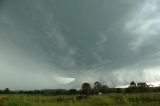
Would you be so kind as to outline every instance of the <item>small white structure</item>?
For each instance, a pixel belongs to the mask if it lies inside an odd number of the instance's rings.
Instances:
[[[98,95],[102,95],[102,92],[99,92]]]

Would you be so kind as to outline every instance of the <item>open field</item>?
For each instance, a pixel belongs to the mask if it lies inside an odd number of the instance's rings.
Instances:
[[[132,94],[107,94],[98,96],[98,95],[89,97],[85,100],[76,100],[76,95],[70,96],[65,95],[57,96],[38,95],[30,95],[18,94],[0,95],[0,106],[160,106],[160,93],[136,93]]]

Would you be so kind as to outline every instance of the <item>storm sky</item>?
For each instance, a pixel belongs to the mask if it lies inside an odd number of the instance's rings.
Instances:
[[[80,88],[83,82],[87,82],[92,83],[96,81],[99,81],[112,87],[120,85],[127,84],[133,80],[137,82],[156,82],[160,81],[160,28],[160,0],[0,0],[0,88],[2,89],[7,87],[13,89],[35,89],[58,88]]]

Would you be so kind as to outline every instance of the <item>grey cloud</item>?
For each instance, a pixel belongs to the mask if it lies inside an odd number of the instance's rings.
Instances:
[[[40,75],[38,69],[42,68],[40,76],[46,75],[46,73],[51,73],[59,76],[60,78],[46,80],[56,81],[56,86],[62,87],[62,85],[58,85],[58,83],[64,83],[57,80],[68,78],[71,80],[67,81],[74,87],[77,87],[79,83],[86,81],[92,82],[99,80],[110,85],[127,83],[127,81],[138,79],[139,81],[148,79],[140,77],[144,75],[143,71],[152,68],[158,67],[159,57],[159,24],[159,9],[158,0],[148,1],[150,0],[121,0],[117,1],[109,0],[103,0],[99,1],[95,0],[90,1],[82,0],[77,1],[73,0],[62,1],[56,0],[23,0],[25,1],[16,0],[14,1],[5,1],[0,12],[1,13],[0,20],[0,37],[2,41],[0,49],[7,48],[4,44],[14,45],[25,58],[18,56],[16,57],[21,59],[21,61],[31,61],[35,60],[39,62],[33,67],[29,65],[31,71],[36,70],[32,76]],[[14,47],[7,52],[15,53]],[[47,65],[49,66],[46,68],[38,67],[38,63],[40,66]],[[21,68],[18,69],[19,62],[17,64],[17,70],[21,70]],[[27,71],[23,69],[21,73],[25,73]],[[11,59],[2,58],[2,61]],[[130,73],[126,79],[126,73]],[[47,87],[49,86],[41,84],[42,86]],[[26,60],[27,56],[31,60]],[[6,68],[7,71],[12,69]],[[1,71],[6,74],[2,69]],[[43,79],[43,82],[47,81]]]

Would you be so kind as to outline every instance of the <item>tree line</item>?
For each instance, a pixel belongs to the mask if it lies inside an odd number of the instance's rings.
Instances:
[[[82,89],[81,94],[90,95],[88,94],[92,94],[107,93],[136,93],[151,92],[160,92],[160,87],[153,87],[153,85],[149,84],[151,85],[147,85],[147,83],[143,82],[136,83],[133,81],[132,80],[127,88],[110,88],[106,85],[103,85],[99,82],[95,82],[94,84],[94,88],[91,88],[89,83],[83,83],[82,85]]]
[[[101,83],[97,81],[93,84],[93,88],[92,89],[91,84],[86,82],[82,84],[82,86],[80,90],[74,89],[65,90],[67,89],[53,89],[37,90],[23,90],[13,91],[8,88],[3,89],[5,90],[0,90],[0,94],[45,94],[49,95],[51,94],[58,95],[62,94],[62,95],[66,94],[64,95],[74,95],[72,94],[88,95],[98,94],[107,93],[133,93],[150,92],[160,92],[160,87],[154,87],[151,85],[147,85],[145,82],[141,83],[136,83],[133,81],[132,80],[127,88],[109,88],[108,86]]]

